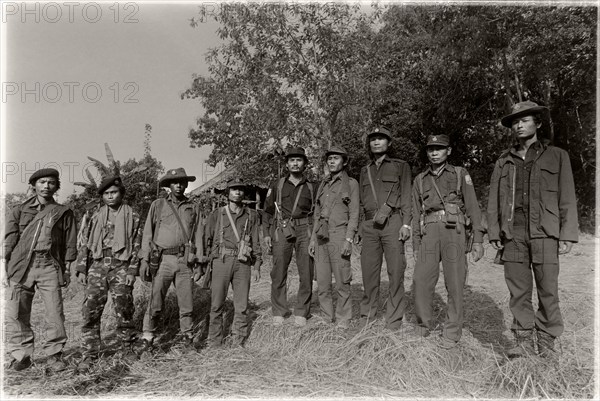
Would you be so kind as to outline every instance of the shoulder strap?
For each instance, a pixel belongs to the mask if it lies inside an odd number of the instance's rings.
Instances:
[[[166,203],[166,199],[162,198],[159,198],[158,200],[156,216],[157,216],[157,221],[153,234],[152,241],[154,244],[154,239],[158,233],[161,221],[162,213],[162,208],[165,201]]]
[[[417,182],[418,193],[420,200],[421,206],[424,212],[425,208],[425,207],[422,196],[423,194],[423,179],[424,173],[422,172],[417,175],[416,183]]]
[[[234,234],[238,244],[240,241],[240,237],[239,232],[238,232],[234,222],[230,211],[228,205],[225,205],[224,207],[226,212]],[[222,217],[222,212],[221,215]]]
[[[282,197],[282,193],[283,187],[285,181],[285,177],[283,177],[279,179],[277,190],[276,200],[279,208],[281,208]]]
[[[186,238],[186,242],[190,242],[190,238],[182,222],[178,212],[174,207],[172,203],[173,202],[170,202],[166,201],[169,206],[174,214],[179,225],[180,225],[180,229],[181,228],[185,238]]]
[[[456,190],[457,196],[461,197],[462,174],[464,169],[463,168],[458,166],[454,166],[457,177],[457,185]]]
[[[441,200],[445,208],[446,204],[437,185],[433,176],[429,176],[431,177],[431,180],[436,191]]]
[[[224,209],[221,209],[219,213],[219,219],[220,223],[219,232],[219,242],[218,247],[219,247],[223,246],[224,234],[223,214]],[[225,208],[228,206],[226,205],[223,207]]]
[[[374,197],[375,202],[377,207],[379,207],[376,192],[374,186],[369,164],[368,166],[367,164],[367,173],[370,185],[371,190]]]
[[[290,218],[293,218],[293,214],[295,211],[297,207],[302,190],[302,186],[301,185],[297,193],[293,206],[292,210],[290,214]]]

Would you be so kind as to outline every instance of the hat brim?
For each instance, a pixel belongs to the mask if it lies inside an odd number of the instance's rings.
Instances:
[[[371,137],[375,135],[381,135],[386,137],[391,141],[393,138],[389,134],[378,131],[376,132],[372,132],[367,135],[367,140]]]
[[[439,142],[430,142],[425,145],[425,147],[435,146],[444,147],[448,147],[450,146],[449,143],[446,143],[438,141]]]
[[[188,182],[193,182],[197,179],[196,178],[195,176],[183,176],[185,177],[181,177],[173,178],[174,177],[162,178],[159,182],[159,186],[163,187],[164,186],[168,186],[170,182],[175,181],[177,181],[183,179],[187,179]]]
[[[286,160],[290,158],[291,157],[301,157],[308,161],[308,159],[306,155],[297,153],[293,153],[285,155],[285,158]]]
[[[535,106],[530,108],[529,108],[507,115],[501,118],[501,124],[508,128],[512,128],[512,121],[516,118],[529,115],[547,112],[548,108],[545,106]]]
[[[324,157],[325,159],[330,155],[341,155],[343,158],[348,159],[349,157],[350,156],[346,153],[337,152],[333,151],[329,151],[325,153]]]

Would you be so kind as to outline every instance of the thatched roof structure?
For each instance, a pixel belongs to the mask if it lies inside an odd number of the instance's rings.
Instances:
[[[193,196],[198,196],[203,193],[211,192],[212,191],[219,192],[223,191],[226,187],[227,182],[230,178],[234,177],[237,173],[236,169],[232,167],[225,169],[215,176],[203,184],[199,187],[194,189],[189,193]],[[256,187],[257,188],[266,189],[269,187],[255,180],[253,181],[249,181],[245,180],[247,185]]]

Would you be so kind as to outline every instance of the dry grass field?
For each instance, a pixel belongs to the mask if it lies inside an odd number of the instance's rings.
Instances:
[[[470,266],[466,293],[466,318],[463,340],[455,350],[442,350],[435,345],[435,334],[425,339],[404,338],[397,333],[385,330],[379,320],[363,331],[355,328],[345,331],[309,322],[305,328],[297,329],[289,318],[281,329],[270,326],[270,257],[263,266],[261,282],[251,287],[252,319],[251,334],[244,348],[200,349],[198,353],[185,354],[172,342],[179,326],[174,294],[169,294],[163,334],[158,338],[159,348],[152,358],[127,364],[113,356],[116,344],[109,331],[115,326],[111,306],[105,311],[104,338],[107,350],[105,358],[91,371],[85,374],[77,372],[76,366],[80,356],[80,326],[82,287],[74,282],[65,294],[66,316],[70,339],[65,352],[70,363],[69,370],[53,375],[45,369],[44,357],[36,352],[34,367],[22,372],[3,372],[3,398],[158,398],[253,398],[257,399],[308,398],[354,398],[397,399],[401,398],[522,399],[590,399],[598,397],[595,363],[595,314],[597,283],[595,238],[587,236],[574,246],[572,253],[561,258],[560,288],[561,303],[566,329],[558,344],[562,352],[557,365],[539,358],[507,360],[502,351],[511,343],[508,295],[501,266],[493,264],[493,251],[487,247],[485,259]],[[206,290],[195,287],[195,320],[198,346],[202,345],[206,330],[209,296]],[[353,304],[355,318],[362,293],[359,264],[354,254]],[[138,280],[135,287],[137,311],[136,320],[140,327],[148,289]],[[436,292],[435,309],[440,322],[445,313],[446,293],[441,275]],[[409,321],[414,320],[411,285],[414,262],[409,255],[405,284],[410,303],[407,315]],[[37,327],[38,342],[42,335],[43,309],[40,299],[36,296],[33,319]],[[297,276],[292,265],[289,286],[292,302],[297,288]],[[381,304],[387,295],[387,281],[384,269]],[[314,292],[313,313],[318,313],[318,303]],[[228,322],[232,317],[232,304],[228,301]]]

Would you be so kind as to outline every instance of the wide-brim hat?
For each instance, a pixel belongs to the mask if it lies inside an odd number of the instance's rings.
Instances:
[[[547,111],[549,109],[547,107],[538,105],[537,103],[530,101],[525,101],[517,103],[512,106],[511,113],[501,118],[501,124],[508,128],[512,128],[512,121],[516,118],[524,116],[542,113]]]
[[[227,181],[226,189],[235,188],[237,187],[240,188],[246,189],[246,185],[241,178],[232,178]]]
[[[294,156],[298,157],[302,157],[307,161],[309,160],[308,159],[305,152],[305,149],[301,147],[292,147],[287,150],[285,157],[286,161],[289,158]]]
[[[367,135],[367,140],[371,137],[375,135],[382,135],[387,137],[390,141],[393,139],[390,131],[386,127],[380,126],[372,129],[371,129]]]
[[[329,148],[324,155],[325,159],[330,155],[333,154],[337,154],[341,155],[347,160],[349,157],[348,153],[345,150],[345,149],[340,146],[334,145]]]
[[[427,142],[426,147],[433,146],[439,146],[448,147],[450,144],[449,136],[444,134],[440,134],[442,135],[429,135],[427,139]]]
[[[34,185],[37,180],[41,178],[48,177],[55,177],[58,181],[59,177],[59,171],[53,168],[44,168],[39,170],[38,170],[33,173],[29,180],[29,185]]]
[[[110,176],[103,179],[98,188],[98,192],[101,196],[109,187],[113,186],[117,187],[123,192],[125,191],[125,187],[120,176]]]
[[[177,169],[168,170],[166,174],[159,181],[159,186],[169,186],[170,182],[178,180],[185,179],[189,182],[194,182],[197,178],[194,176],[188,176],[183,168],[175,168]]]

